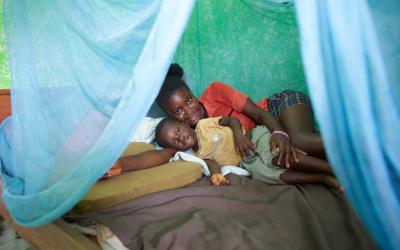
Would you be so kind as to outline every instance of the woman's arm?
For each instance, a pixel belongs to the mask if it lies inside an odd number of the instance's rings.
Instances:
[[[268,112],[257,106],[249,97],[242,112],[253,120],[259,125],[265,125],[271,132],[276,131],[283,131],[283,129],[281,125],[278,120],[277,120]]]
[[[160,150],[153,150],[144,152],[137,155],[128,156],[120,158],[118,161],[122,166],[122,171],[131,171],[145,169],[157,166],[163,164],[168,163],[170,159],[177,151],[173,149],[165,148]]]
[[[242,130],[242,126],[239,120],[235,118],[231,117],[223,117],[217,122],[222,126],[228,126],[232,129],[234,138],[235,144],[238,150],[242,157],[250,156],[254,154],[255,146],[250,140],[249,138],[244,135]]]

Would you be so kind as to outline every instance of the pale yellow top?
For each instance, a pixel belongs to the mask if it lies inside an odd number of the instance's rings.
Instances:
[[[218,122],[222,117],[216,117],[214,118],[209,118],[200,120],[197,125],[195,129],[198,141],[199,150],[195,153],[199,158],[204,159],[210,159],[216,161],[220,165],[238,165],[241,160],[241,155],[236,151],[233,135],[231,128],[224,126],[219,125]]]

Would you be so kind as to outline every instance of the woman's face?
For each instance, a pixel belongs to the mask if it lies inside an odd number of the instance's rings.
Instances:
[[[196,134],[194,130],[186,124],[182,122],[170,122],[164,129],[162,133],[162,140],[167,143],[167,147],[182,151],[186,151],[190,149],[194,149],[196,151],[198,147]]]
[[[196,126],[199,120],[207,117],[207,114],[204,108],[197,100],[192,93],[192,92],[185,88],[180,88],[173,93],[169,99],[167,103],[167,108],[166,110],[169,116],[171,116],[193,127]]]

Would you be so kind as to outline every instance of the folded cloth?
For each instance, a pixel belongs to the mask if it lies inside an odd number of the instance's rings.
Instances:
[[[191,151],[184,152],[178,151],[170,160],[170,162],[173,162],[181,160],[198,163],[202,166],[203,171],[203,175],[210,176],[210,172],[207,165],[205,161],[191,154]],[[249,172],[246,170],[242,168],[235,166],[226,165],[221,167],[221,172],[224,176],[230,173],[233,173],[239,175],[245,176],[249,176]]]

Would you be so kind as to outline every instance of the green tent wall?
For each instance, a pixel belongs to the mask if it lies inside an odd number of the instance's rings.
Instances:
[[[287,89],[299,90],[307,92],[300,53],[298,32],[293,5],[277,5],[267,1],[261,1],[249,0],[198,0],[187,28],[182,38],[174,60],[181,65],[187,73],[191,82],[191,88],[198,97],[209,83],[215,81],[222,81],[247,94],[256,101],[275,92]]]

